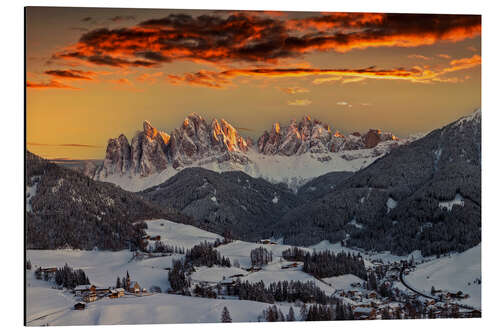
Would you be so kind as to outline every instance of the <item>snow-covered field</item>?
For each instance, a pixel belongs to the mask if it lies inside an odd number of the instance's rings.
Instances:
[[[454,293],[460,290],[465,294],[469,294],[470,298],[459,301],[462,303],[481,309],[481,285],[473,282],[477,279],[481,279],[481,245],[479,245],[459,254],[454,254],[431,261],[417,266],[416,270],[410,273],[405,279],[410,286],[429,295],[433,286],[438,290],[448,291]]]
[[[38,267],[62,267],[66,262],[70,267],[83,269],[89,278],[91,283],[103,287],[110,287],[115,285],[117,277],[123,278],[128,270],[131,280],[137,280],[142,287],[149,289],[153,286],[158,286],[164,291],[170,287],[166,268],[171,268],[173,259],[183,257],[179,254],[163,257],[147,258],[142,260],[134,259],[131,251],[86,251],[63,249],[59,250],[27,250],[27,256],[34,268],[27,273],[27,317],[28,325],[67,325],[168,323],[219,322],[223,306],[228,306],[233,321],[257,321],[260,314],[270,304],[232,299],[211,299],[181,296],[163,293],[140,297],[129,295],[116,299],[102,299],[89,304],[85,311],[72,310],[73,305],[78,301],[70,292],[53,288],[53,283],[35,279],[33,272]],[[235,275],[243,274],[241,279],[256,282],[262,281],[266,284],[279,281],[312,281],[328,295],[339,289],[348,290],[352,283],[363,282],[357,276],[346,275],[319,280],[301,270],[301,264],[295,268],[281,269],[287,262],[281,258],[281,253],[290,246],[278,244],[261,244],[239,241],[234,241],[216,248],[222,255],[230,258],[231,263],[239,262],[241,267],[197,267],[191,278],[194,283],[201,281],[215,283]],[[420,265],[407,278],[407,283],[430,294],[431,286],[452,291],[461,290],[471,296],[465,303],[480,307],[480,285],[472,284],[473,280],[480,277],[480,246],[463,253],[430,261]],[[162,241],[170,245],[176,245],[187,249],[203,241],[212,242],[223,237],[194,227],[163,220],[147,221],[148,226],[147,233],[152,236],[160,235]],[[250,266],[250,250],[262,246],[273,252],[273,261],[260,271],[251,273],[243,269]],[[410,258],[386,254],[363,254],[367,266],[372,265],[372,260],[381,259],[387,262]],[[358,252],[341,246],[324,241],[308,249]],[[282,312],[287,313],[290,304],[281,304]],[[421,258],[414,252],[416,261]],[[297,307],[295,313],[300,312]]]

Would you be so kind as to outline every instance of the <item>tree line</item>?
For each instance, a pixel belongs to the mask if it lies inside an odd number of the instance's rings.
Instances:
[[[341,252],[337,254],[331,251],[327,250],[319,252],[314,251],[313,253],[296,247],[284,250],[282,253],[283,259],[294,261],[300,261],[304,262],[303,269],[304,272],[311,274],[317,278],[324,278],[348,274],[353,274],[365,280],[367,279],[367,274],[363,259],[360,254],[356,255],[349,253]]]

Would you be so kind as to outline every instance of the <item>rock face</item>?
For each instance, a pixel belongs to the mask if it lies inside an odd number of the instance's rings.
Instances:
[[[305,116],[298,124],[294,119],[287,127],[282,128],[279,123],[275,123],[270,131],[266,131],[258,140],[258,151],[264,155],[279,154],[287,156],[307,153],[305,152],[318,153],[337,152],[347,150],[355,150],[376,147],[380,142],[387,141],[396,141],[399,139],[390,133],[383,133],[379,130],[369,130],[364,136],[357,133],[345,136],[337,132],[333,133],[328,125],[316,120],[311,120],[311,117]]]
[[[248,149],[248,144],[246,140],[240,136],[235,128],[223,119],[219,122],[217,119],[213,119],[210,125],[200,116],[193,113],[186,118],[181,127],[173,131],[168,149],[168,154],[174,168],[191,164],[195,161],[204,158],[232,152],[246,152]]]
[[[117,138],[108,140],[105,159],[101,167],[86,167],[84,173],[94,179],[102,180],[126,175],[137,175],[144,177],[161,173],[169,167],[176,169],[191,166],[201,161],[201,165],[208,163],[234,163],[244,167],[251,162],[247,154],[252,145],[251,139],[243,138],[233,126],[223,119],[208,122],[195,112],[186,117],[180,127],[175,129],[169,134],[158,130],[147,121],[143,122],[143,130],[135,135],[129,144],[127,138],[122,134]],[[383,133],[378,130],[371,130],[363,135],[356,133],[345,136],[337,131],[332,132],[329,126],[308,116],[304,116],[299,122],[292,120],[288,126],[283,127],[277,122],[257,140],[256,150],[259,154],[290,156],[308,153],[317,154],[324,154],[375,147],[380,143],[386,141],[398,141],[396,137],[389,133]],[[387,148],[372,151],[377,156],[387,152]],[[328,156],[317,157],[318,161],[327,162],[332,158]]]
[[[233,126],[223,119],[219,122],[216,118],[209,124],[200,116],[193,113],[184,120],[180,128],[175,129],[171,135],[158,130],[147,121],[143,122],[143,130],[135,135],[129,143],[126,137],[122,134],[118,138],[109,140],[106,151],[106,157],[101,167],[95,168],[88,167],[84,169],[84,173],[92,178],[102,179],[115,175],[121,176],[128,172],[145,177],[156,173],[160,173],[170,165],[174,168],[190,165],[199,159],[213,157],[220,161],[234,161],[245,164],[245,158],[231,154],[239,152],[243,153],[248,151],[249,141],[240,136]]]

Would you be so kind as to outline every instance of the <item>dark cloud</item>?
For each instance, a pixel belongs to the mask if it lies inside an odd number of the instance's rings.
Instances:
[[[76,70],[71,69],[69,70],[49,70],[45,71],[45,74],[55,77],[63,79],[78,80],[92,80],[93,78],[91,77],[95,75],[95,72]]]
[[[95,64],[119,67],[135,66],[150,67],[157,64],[179,60],[201,61],[215,63],[225,62],[276,63],[285,58],[295,58],[312,52],[327,51],[345,52],[355,49],[363,49],[373,47],[413,47],[441,42],[455,42],[481,35],[481,17],[476,15],[387,14],[369,13],[330,13],[299,19],[287,20],[279,16],[258,15],[243,12],[232,14],[220,15],[208,14],[196,16],[185,14],[172,14],[162,18],[143,21],[136,26],[116,29],[101,28],[84,33],[77,43],[54,55],[55,58],[78,58]]]
[[[27,81],[26,86],[27,88],[38,89],[71,89],[75,90],[80,88],[78,88],[68,85],[67,85],[55,80],[51,80],[47,82],[37,82]]]
[[[132,15],[125,16],[121,16],[117,15],[119,16],[115,16],[109,19],[111,20],[109,21],[116,22],[114,23],[119,22],[131,20],[135,20],[136,17]]]
[[[88,22],[92,20],[92,17],[85,17],[84,19],[83,17],[81,21],[84,22]]]

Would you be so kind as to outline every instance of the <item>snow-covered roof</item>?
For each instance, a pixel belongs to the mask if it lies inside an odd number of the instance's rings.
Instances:
[[[371,308],[359,307],[354,310],[355,313],[362,313],[369,314],[371,313],[373,309]]]
[[[79,285],[75,287],[74,290],[78,291],[82,290],[86,290],[90,289],[91,285]]]

